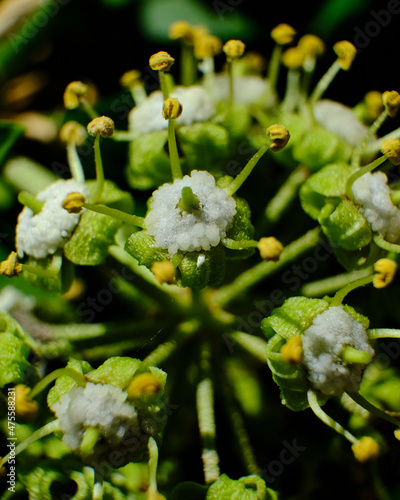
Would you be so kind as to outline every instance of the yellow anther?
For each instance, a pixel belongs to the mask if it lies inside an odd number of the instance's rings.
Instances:
[[[196,37],[194,48],[194,54],[196,58],[202,60],[211,57],[213,57],[218,54],[222,52],[222,43],[220,39],[216,36],[208,34],[200,37]]]
[[[315,35],[311,34],[307,34],[300,38],[298,44],[298,48],[303,52],[306,57],[311,57],[315,58],[323,54],[325,50],[325,45],[321,38]]]
[[[290,138],[289,132],[287,128],[278,124],[274,124],[267,128],[266,133],[270,137],[271,141],[269,148],[272,152],[277,152],[284,148],[287,144]]]
[[[273,28],[270,34],[273,39],[277,44],[281,45],[285,45],[293,41],[293,40],[296,35],[296,30],[291,26],[287,24],[283,23]]]
[[[169,38],[173,40],[182,40],[188,43],[193,43],[193,27],[189,22],[185,21],[176,21],[169,26]]]
[[[126,390],[129,398],[139,398],[143,396],[147,396],[152,395],[158,393],[162,389],[162,385],[160,380],[154,375],[150,373],[142,373],[133,377]]]
[[[365,96],[366,112],[366,116],[368,120],[372,121],[376,119],[380,114],[383,110],[384,106],[383,105],[382,97],[382,93],[378,91],[369,91]]]
[[[400,441],[400,429],[396,429],[394,432],[394,437],[398,440]]]
[[[84,280],[80,278],[75,278],[72,282],[71,286],[70,287],[62,296],[64,300],[71,301],[76,300],[82,298],[86,289]]]
[[[75,121],[69,121],[63,125],[60,131],[60,138],[63,142],[68,143],[73,143],[79,146],[83,145],[87,138],[87,131],[84,126],[79,123]]]
[[[400,108],[400,96],[398,92],[396,91],[385,91],[382,95],[382,97],[383,103],[390,117],[395,117]]]
[[[223,47],[223,50],[227,57],[227,60],[230,62],[241,57],[243,54],[245,50],[245,44],[241,41],[232,39],[225,43]]]
[[[388,138],[390,139],[383,140],[381,144],[381,152],[395,165],[400,165],[400,139]]]
[[[31,399],[30,394],[30,388],[22,384],[18,384],[20,385],[15,386],[15,411],[17,415],[26,418],[31,418],[35,417],[38,411],[38,406],[37,402]]]
[[[167,52],[163,51],[154,54],[150,57],[149,62],[151,69],[158,71],[169,71],[175,60],[174,58],[170,56]]]
[[[141,72],[138,70],[133,69],[126,72],[122,74],[119,81],[121,86],[125,88],[130,89],[135,86],[137,85],[141,85],[142,84],[141,79]]]
[[[371,437],[365,436],[352,445],[352,450],[357,461],[362,462],[362,463],[374,458],[378,457],[380,452],[380,447],[377,441]]]
[[[301,363],[302,359],[303,352],[301,335],[296,335],[291,338],[281,347],[280,352],[282,359],[287,362],[291,364],[297,364]]]
[[[181,115],[183,110],[182,106],[178,100],[179,99],[173,98],[169,98],[164,101],[163,108],[162,112],[164,119],[168,120],[171,119],[177,119]]]
[[[267,67],[267,62],[265,58],[260,54],[256,52],[247,52],[243,57],[243,61],[245,64],[247,69],[251,71],[258,72],[264,71]]]
[[[96,136],[100,135],[105,138],[113,136],[114,130],[114,122],[111,118],[104,116],[98,117],[94,119],[89,123],[87,127],[88,133],[92,136]]]
[[[274,237],[264,237],[259,240],[258,244],[258,248],[261,256],[263,260],[270,261],[278,261],[282,252],[284,247],[281,242]]]
[[[175,284],[175,269],[173,265],[172,265],[170,261],[165,260],[161,262],[154,262],[151,267],[151,270],[158,282],[161,284],[165,283],[170,284]]]
[[[373,286],[376,288],[383,288],[387,286],[392,282],[397,271],[397,264],[394,260],[386,258],[382,258],[377,261],[374,265],[374,269],[377,274],[373,277]]]
[[[0,263],[0,275],[2,275],[10,278],[13,277],[18,277],[22,270],[22,266],[17,260],[17,253],[13,251],[9,254],[8,258]]]
[[[80,81],[74,81],[69,83],[66,88],[63,95],[64,105],[66,109],[74,109],[78,107],[80,102],[82,98],[86,97],[89,91],[89,86]]]
[[[84,195],[81,193],[77,192],[73,192],[68,194],[62,204],[62,207],[70,213],[76,214],[81,212],[82,210],[83,204],[86,200]]]
[[[338,42],[334,44],[333,49],[338,57],[338,62],[340,66],[343,70],[349,70],[356,55],[357,51],[356,47],[350,42],[346,40]]]
[[[285,51],[282,55],[282,62],[287,68],[292,69],[298,69],[302,67],[305,59],[305,53],[297,47],[291,47]]]

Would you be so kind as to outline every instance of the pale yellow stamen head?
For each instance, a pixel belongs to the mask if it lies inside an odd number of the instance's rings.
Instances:
[[[122,74],[119,81],[121,86],[127,89],[130,89],[138,85],[142,85],[141,78],[141,72],[138,70],[133,69],[126,72]]]
[[[152,395],[157,393],[162,389],[162,385],[159,379],[154,375],[150,373],[142,373],[133,377],[126,390],[129,399]]]
[[[381,144],[381,152],[395,165],[400,165],[400,139],[388,138],[390,139],[383,140]]]
[[[83,194],[78,192],[73,192],[68,194],[62,204],[62,207],[70,213],[76,214],[81,212],[82,210],[83,204],[86,200]]]
[[[272,38],[277,44],[281,45],[285,45],[292,42],[296,34],[296,30],[292,26],[282,23],[273,28],[270,34]]]
[[[382,98],[382,93],[378,91],[369,91],[365,96],[365,103],[367,108],[366,111],[367,118],[372,121],[376,119],[384,109]]]
[[[274,237],[264,237],[259,240],[258,244],[258,248],[261,256],[263,260],[270,261],[278,261],[282,252],[284,247],[281,242]]]
[[[325,49],[325,45],[321,38],[315,35],[311,34],[307,34],[300,38],[298,44],[298,48],[303,52],[306,57],[310,57],[314,58],[320,56],[324,53]]]
[[[149,60],[149,64],[151,68],[152,69],[158,71],[163,71],[164,72],[169,71],[175,60],[174,58],[170,56],[167,52],[163,51],[161,51],[157,53],[152,55]]]
[[[394,260],[386,258],[382,258],[377,261],[374,265],[374,269],[377,274],[375,275],[373,280],[373,284],[375,288],[383,288],[389,285],[393,280],[397,271],[397,264]]]
[[[225,43],[223,47],[223,50],[227,57],[227,61],[232,61],[241,57],[243,54],[245,50],[245,45],[242,41],[238,40],[234,40],[232,39]]]
[[[189,22],[185,21],[176,21],[169,26],[169,38],[173,40],[182,40],[188,43],[192,43],[193,39],[193,30],[192,26]]]
[[[15,386],[15,411],[17,415],[26,418],[31,418],[35,417],[38,411],[38,404],[30,398],[30,388],[22,384],[18,384],[20,385]]]
[[[84,126],[79,123],[75,121],[69,121],[63,125],[60,131],[59,135],[61,140],[66,143],[73,143],[79,146],[83,145],[87,138],[87,131]]]
[[[154,262],[151,267],[151,270],[158,282],[161,284],[167,283],[168,284],[175,284],[175,273],[176,275],[175,269],[171,262],[166,260],[161,262]]]
[[[285,51],[282,55],[282,62],[287,68],[292,69],[298,69],[302,67],[305,59],[305,53],[297,47],[291,47]]]
[[[281,347],[280,352],[282,359],[287,362],[291,364],[297,364],[301,363],[302,359],[303,351],[302,344],[301,335],[296,335],[291,338]]]
[[[13,251],[9,254],[8,258],[0,263],[0,275],[12,278],[13,277],[18,277],[22,270],[22,266],[17,260],[17,253]]]
[[[256,52],[248,52],[244,55],[243,59],[248,69],[255,72],[259,72],[264,71],[267,67],[267,62],[265,58],[260,53]]]
[[[69,83],[66,88],[64,92],[63,99],[65,108],[71,110],[77,108],[82,98],[86,97],[89,91],[89,86],[80,81],[74,81]]]
[[[290,138],[289,132],[287,128],[278,124],[274,124],[267,128],[266,134],[270,137],[271,141],[270,146],[270,150],[274,152],[278,152],[286,146]]]
[[[396,91],[385,91],[382,95],[382,97],[383,103],[390,117],[395,117],[397,114],[400,108],[400,96],[398,92]]]
[[[356,47],[350,42],[346,40],[338,42],[334,44],[333,49],[338,57],[338,62],[340,66],[343,70],[349,70],[356,55],[357,51]]]
[[[216,36],[207,34],[203,36],[196,38],[194,46],[194,54],[196,58],[202,60],[207,58],[216,56],[217,54],[221,53],[222,49],[222,43],[220,39]]]
[[[180,117],[181,115],[183,110],[182,106],[178,100],[179,99],[173,98],[169,98],[164,101],[164,102],[162,111],[164,119],[168,120],[172,119],[176,119]]]
[[[111,118],[104,116],[98,117],[94,119],[88,124],[87,129],[90,135],[95,137],[99,135],[105,138],[111,137],[114,132],[114,122]]]
[[[352,445],[352,450],[357,461],[362,462],[362,463],[374,458],[378,457],[380,452],[380,447],[377,441],[371,437],[365,436]]]

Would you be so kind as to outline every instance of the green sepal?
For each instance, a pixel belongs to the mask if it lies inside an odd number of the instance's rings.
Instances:
[[[317,170],[330,163],[337,162],[346,162],[350,159],[352,151],[352,147],[342,139],[318,125],[309,129],[301,136],[301,140],[296,141],[293,148],[293,156],[296,161],[312,170]]]
[[[230,139],[227,130],[221,126],[207,122],[178,127],[177,132],[177,140],[180,148],[183,154],[183,164],[186,168],[186,172],[194,169],[203,170],[212,170],[217,168],[219,161],[227,157],[229,151]]]
[[[238,241],[244,241],[253,239],[254,233],[255,232],[253,224],[251,222],[251,210],[246,200],[234,197],[236,204],[236,213],[233,219],[232,224],[226,233],[226,237]],[[247,258],[256,252],[254,248],[249,248],[241,250],[234,250],[226,248],[226,258],[230,260]]]
[[[93,266],[101,264],[105,261],[108,253],[108,247],[114,243],[114,238],[117,231],[123,223],[121,220],[101,214],[86,210],[81,216],[79,223],[68,242],[65,244],[64,249],[65,256],[74,264],[86,266]],[[104,185],[104,189],[101,198],[98,203],[129,213],[133,213],[133,200],[131,194],[125,191],[120,190],[113,182],[107,180]],[[90,194],[94,192],[96,188],[96,181],[88,181],[87,185]]]
[[[232,480],[225,474],[221,474],[217,481],[214,482],[210,487],[207,493],[206,500],[277,500],[279,495],[273,490],[266,487],[266,483],[261,477],[254,475],[243,477],[237,480]]]
[[[327,203],[321,210],[318,220],[324,233],[327,237],[333,246],[339,246],[346,250],[355,251],[369,244],[372,238],[372,232],[369,225],[364,217],[352,201],[343,198],[338,205]]]
[[[159,248],[155,246],[154,238],[148,234],[146,230],[143,230],[132,233],[126,242],[124,249],[130,255],[136,259],[140,264],[150,268],[154,262],[161,262],[169,259],[169,255],[167,251]]]
[[[207,286],[211,286],[218,285],[223,279],[225,275],[226,259],[224,247],[219,245],[207,251],[196,251],[186,253],[178,266],[176,279],[178,284],[183,287],[188,287],[196,289],[201,289]],[[204,261],[201,265],[197,264],[202,260],[202,256],[206,257]]]
[[[129,148],[129,162],[126,168],[126,176],[129,184],[132,188],[143,190],[151,189],[171,180],[171,173],[170,160],[165,148],[166,148],[168,134],[166,130],[145,133],[130,143]]]
[[[11,383],[15,384],[23,382],[27,371],[33,371],[33,367],[27,360],[30,350],[29,346],[23,340],[25,333],[20,325],[6,312],[0,310],[0,387],[2,388],[6,385]]]
[[[341,198],[345,195],[345,187],[347,179],[354,170],[348,164],[342,163],[328,164],[320,170],[309,177],[303,184],[300,189],[299,194],[300,201],[303,209],[307,214],[315,220],[317,220],[321,211],[328,199]]]
[[[25,263],[28,266],[37,269],[38,272],[45,271],[52,274],[49,276],[41,276],[25,269],[24,270],[22,275],[26,281],[37,287],[50,292],[56,292],[65,293],[70,287],[75,275],[74,265],[61,255],[61,249],[56,254],[40,259],[36,259],[29,256]]]

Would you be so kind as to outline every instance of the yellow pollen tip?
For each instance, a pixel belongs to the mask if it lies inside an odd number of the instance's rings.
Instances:
[[[396,429],[394,432],[394,437],[398,440],[400,441],[400,429]]]
[[[287,128],[278,124],[274,124],[266,129],[267,136],[269,136],[271,140],[270,146],[269,147],[272,152],[277,152],[284,148],[287,144],[290,138],[289,132]]]
[[[154,375],[150,373],[143,373],[134,377],[129,384],[126,390],[129,399],[152,395],[157,393],[162,389],[162,385],[159,379]]]
[[[321,38],[315,35],[311,34],[307,34],[300,38],[298,45],[298,49],[302,51],[306,57],[311,57],[315,58],[323,54],[325,50],[325,45]]]
[[[20,385],[15,386],[15,408],[16,414],[22,417],[29,418],[35,417],[38,411],[38,404],[30,398],[30,388],[22,384],[18,384]]]
[[[369,91],[365,96],[366,112],[367,118],[372,121],[376,119],[384,109],[382,98],[382,93],[378,91]]]
[[[285,51],[282,55],[282,62],[287,68],[292,69],[298,69],[302,67],[305,59],[305,54],[302,50],[297,47],[291,47]]]
[[[22,266],[17,260],[17,253],[13,251],[9,254],[8,258],[0,263],[0,275],[2,275],[10,278],[14,277],[18,277],[22,270]]]
[[[196,58],[202,60],[211,57],[213,57],[218,54],[222,52],[222,44],[221,40],[217,37],[213,35],[205,34],[207,35],[201,36],[196,38],[194,46],[194,54]]]
[[[385,107],[390,117],[395,117],[397,114],[400,108],[400,96],[398,92],[396,91],[385,91],[382,95],[382,100]]]
[[[395,165],[400,165],[400,139],[390,138],[392,139],[387,139],[382,141],[381,146],[381,152]]]
[[[66,143],[75,143],[78,147],[84,144],[87,138],[87,131],[84,126],[79,123],[75,121],[69,121],[62,126],[60,130],[60,134],[59,135],[61,140]]]
[[[187,43],[192,43],[193,39],[193,27],[189,22],[185,21],[176,21],[169,26],[169,38],[172,40],[182,40]]]
[[[393,280],[397,271],[397,264],[394,260],[386,258],[382,258],[377,261],[374,265],[374,269],[377,274],[373,277],[373,286],[376,288],[383,288],[389,285]]]
[[[260,72],[264,71],[267,67],[267,62],[265,58],[260,54],[256,52],[248,52],[244,55],[243,60],[248,70],[256,72]]]
[[[340,66],[343,70],[349,70],[356,55],[357,51],[356,47],[350,42],[346,40],[338,42],[334,44],[333,49],[338,57],[338,62]]]
[[[167,120],[180,118],[178,117],[181,116],[183,110],[182,106],[178,100],[179,99],[173,98],[169,98],[164,101],[162,113],[163,113],[163,118]]]
[[[274,262],[278,261],[282,252],[284,247],[281,242],[274,237],[265,237],[260,239],[257,246],[260,252],[262,259],[268,261],[274,261]]]
[[[80,100],[86,96],[89,90],[89,86],[80,81],[74,81],[69,83],[66,88],[63,96],[64,104],[65,108],[71,110],[76,108],[79,106]]]
[[[175,60],[174,58],[170,56],[167,52],[163,51],[154,54],[150,57],[149,62],[151,69],[158,71],[169,71]]]
[[[161,262],[154,262],[151,267],[151,270],[158,282],[161,284],[165,283],[170,284],[175,284],[175,269],[170,261],[163,261]]]
[[[111,137],[114,132],[114,122],[111,118],[104,116],[98,117],[94,119],[88,124],[87,129],[88,133],[92,136],[96,137],[96,136],[100,135],[105,138]]]
[[[301,363],[303,354],[302,343],[301,335],[296,335],[288,340],[280,349],[280,353],[283,360],[291,364],[297,364]]]
[[[293,40],[296,35],[296,30],[291,26],[287,24],[283,23],[273,28],[270,34],[272,38],[277,44],[281,45],[285,45],[293,41]]]
[[[141,85],[141,72],[137,70],[133,69],[126,72],[122,74],[119,81],[121,86],[125,88],[130,89],[135,86],[137,85]]]
[[[378,457],[380,452],[380,447],[377,441],[371,437],[365,436],[352,445],[352,450],[357,461],[362,462],[362,463],[374,458]]]
[[[81,212],[82,211],[82,207],[86,200],[83,194],[78,192],[73,192],[68,194],[62,204],[62,207],[70,213],[76,214]]]
[[[230,62],[241,57],[243,54],[245,50],[245,45],[242,41],[238,40],[230,40],[224,44],[223,49],[223,50],[227,57],[227,60]]]

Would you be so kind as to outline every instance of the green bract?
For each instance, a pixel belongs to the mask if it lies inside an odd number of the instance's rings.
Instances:
[[[214,484],[209,489],[207,493],[206,500],[277,500],[278,496],[274,491],[267,487],[264,481],[261,477],[254,475],[243,477],[237,480],[230,479],[226,474],[222,474]]]

